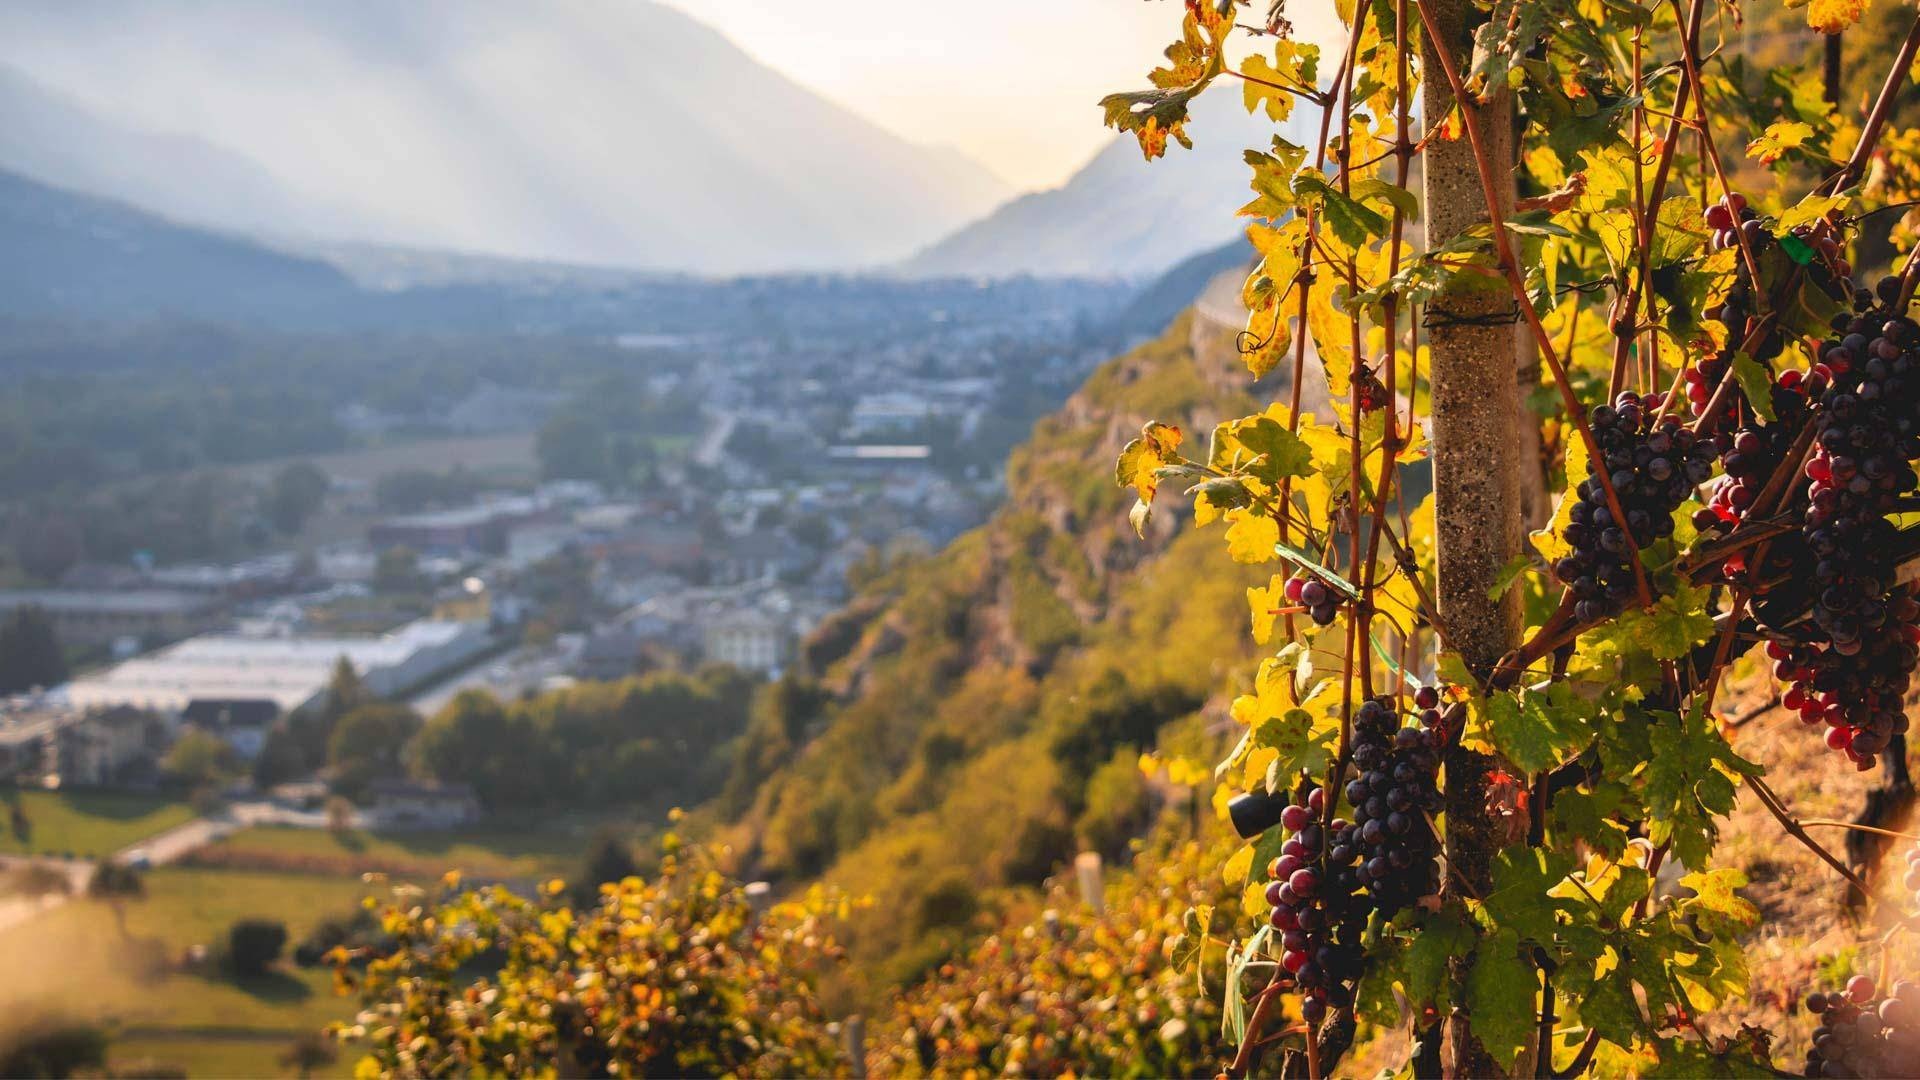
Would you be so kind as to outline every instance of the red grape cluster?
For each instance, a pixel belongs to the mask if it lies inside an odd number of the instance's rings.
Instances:
[[[1906,1078],[1920,1076],[1920,984],[1903,980],[1895,984],[1887,998],[1877,1000],[1875,982],[1864,975],[1852,978],[1843,992],[1809,994],[1803,1003],[1808,1011],[1820,1018],[1808,1053],[1805,1076],[1827,1078]]]
[[[1284,593],[1288,601],[1306,606],[1313,622],[1320,626],[1330,625],[1337,617],[1339,606],[1339,594],[1329,585],[1307,572],[1301,571],[1289,578],[1284,586]]]
[[[1354,808],[1354,825],[1335,846],[1331,854],[1336,863],[1358,856],[1358,880],[1368,888],[1375,909],[1387,917],[1437,888],[1436,856],[1438,841],[1431,822],[1442,806],[1436,778],[1445,734],[1440,730],[1439,693],[1435,687],[1423,687],[1417,692],[1418,722],[1404,727],[1391,697],[1379,697],[1364,702],[1354,716],[1352,761],[1359,775],[1345,785],[1345,795]]]
[[[1556,577],[1573,592],[1576,617],[1585,623],[1617,613],[1634,591],[1633,561],[1639,549],[1673,533],[1672,513],[1697,486],[1711,477],[1717,447],[1711,439],[1697,438],[1673,416],[1656,419],[1662,399],[1658,394],[1643,398],[1629,391],[1621,393],[1613,405],[1594,408],[1588,417],[1601,459],[1589,463],[1590,475],[1580,483],[1563,537],[1574,550],[1554,564]],[[1616,522],[1597,475],[1605,469],[1627,519]]]
[[[1329,856],[1329,836],[1335,848],[1342,846],[1352,826],[1340,818],[1323,826],[1324,789],[1317,788],[1282,811],[1281,826],[1292,833],[1268,868],[1267,900],[1272,907],[1270,923],[1279,934],[1281,963],[1302,995],[1302,1014],[1309,1022],[1318,1023],[1330,1007],[1341,1008],[1351,1003],[1350,981],[1356,974],[1360,952],[1358,928],[1364,921],[1364,902],[1358,894],[1359,883],[1350,853],[1344,861]]]
[[[1826,741],[1831,748],[1845,753],[1862,771],[1871,767],[1877,754],[1909,726],[1902,705],[1916,659],[1920,659],[1920,604],[1910,587],[1902,586],[1886,599],[1884,624],[1857,640],[1857,649],[1847,654],[1831,642],[1824,648],[1805,642],[1768,641],[1767,650],[1777,678],[1789,684],[1781,702],[1809,725],[1827,724]]]

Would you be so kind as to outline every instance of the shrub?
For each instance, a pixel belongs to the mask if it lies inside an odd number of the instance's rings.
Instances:
[[[707,849],[682,849],[670,834],[658,875],[647,882],[631,877],[602,894],[597,905],[577,910],[563,904],[564,884],[554,880],[531,900],[494,886],[432,905],[405,894],[382,913],[386,926],[407,948],[369,956],[359,983],[365,1008],[339,1033],[367,1048],[358,1071],[407,1076],[521,1072],[556,1066],[563,1075],[821,1075],[846,1069],[816,994],[818,967],[840,953],[829,932],[844,904],[819,891],[756,916],[741,885],[719,873]],[[489,973],[476,979],[470,973],[484,958]]]
[[[274,920],[250,918],[236,921],[228,931],[228,963],[235,973],[244,976],[256,976],[265,974],[279,958],[287,942],[288,934],[284,923]]]

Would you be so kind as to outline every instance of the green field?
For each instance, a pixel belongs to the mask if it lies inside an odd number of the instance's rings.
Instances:
[[[256,866],[264,869],[334,874],[355,874],[375,870],[413,879],[432,879],[451,869],[486,878],[529,879],[571,875],[591,833],[562,828],[488,829],[379,833],[284,827],[256,827],[239,831],[204,850],[199,857],[206,865]]]
[[[112,1053],[117,1062],[146,1058],[186,1067],[193,1076],[272,1076],[285,1071],[277,1061],[296,1037],[352,1014],[354,1002],[335,994],[328,969],[300,969],[288,962],[265,978],[239,980],[218,972],[163,971],[143,976],[134,956],[163,954],[176,962],[189,945],[218,943],[236,918],[269,916],[286,922],[292,946],[320,920],[349,914],[370,888],[357,880],[235,871],[161,868],[146,875],[147,897],[126,903],[124,937],[108,903],[80,899],[0,933],[0,956],[6,956],[8,977],[0,982],[0,1016],[61,1014],[97,1020],[130,1036],[123,1045],[117,1038]]]
[[[10,810],[0,807],[0,854],[70,854],[90,858],[102,857],[188,821],[196,816],[187,803],[163,796],[101,791],[52,791],[0,789],[0,803],[19,807],[25,814],[25,831],[16,828]]]

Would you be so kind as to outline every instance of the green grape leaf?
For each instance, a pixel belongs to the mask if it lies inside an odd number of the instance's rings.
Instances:
[[[1551,895],[1552,890],[1567,878],[1576,864],[1573,856],[1521,845],[1501,852],[1495,856],[1491,872],[1492,888],[1484,899],[1482,912],[1498,929],[1514,932],[1520,939],[1548,945],[1554,940],[1557,917],[1571,905]]]
[[[1715,627],[1707,602],[1708,589],[1680,579],[1648,609],[1629,608],[1613,622],[1591,632],[1597,640],[1615,642],[1623,652],[1642,650],[1659,660],[1678,660],[1712,637]]]
[[[1601,780],[1591,784],[1560,791],[1553,799],[1549,816],[1549,829],[1556,840],[1578,839],[1608,857],[1616,859],[1623,855],[1631,838],[1626,827],[1616,820],[1629,793],[1626,783],[1616,780]]]
[[[1336,189],[1321,175],[1311,172],[1301,172],[1292,179],[1292,191],[1302,204],[1319,207],[1323,218],[1338,238],[1350,247],[1359,247],[1372,239],[1384,236],[1390,224],[1383,215]]]
[[[1772,423],[1775,419],[1772,397],[1772,379],[1766,368],[1743,351],[1735,351],[1732,364],[1733,374],[1754,411],[1764,421]]]
[[[1437,1003],[1446,985],[1447,965],[1455,957],[1466,955],[1473,947],[1474,933],[1456,909],[1449,907],[1428,915],[1417,928],[1405,953],[1403,966],[1405,994],[1416,1010]]]
[[[1486,699],[1484,713],[1487,736],[1508,760],[1529,775],[1557,765],[1571,751],[1585,745],[1590,735],[1584,715],[1593,707],[1577,697],[1565,682],[1555,683],[1544,693],[1529,690],[1495,694]]]
[[[1240,216],[1256,217],[1276,221],[1286,217],[1294,208],[1296,201],[1290,182],[1299,171],[1306,155],[1305,147],[1295,145],[1279,137],[1274,137],[1272,154],[1250,149],[1244,152],[1244,159],[1254,172],[1249,185],[1257,197],[1239,210]]]
[[[1649,835],[1655,843],[1672,842],[1674,854],[1687,866],[1704,866],[1719,833],[1716,818],[1732,812],[1737,798],[1736,779],[1746,775],[1760,775],[1760,767],[1738,756],[1702,709],[1697,707],[1684,713],[1656,712],[1643,714],[1651,744],[1642,791],[1650,821]]]
[[[1532,559],[1526,554],[1522,552],[1509,561],[1497,574],[1494,584],[1489,587],[1486,594],[1489,600],[1497,600],[1511,588],[1532,565]]]
[[[1473,954],[1473,962],[1465,986],[1466,1005],[1474,1035],[1497,1063],[1510,1068],[1536,1033],[1539,980],[1534,968],[1521,957],[1519,937],[1511,929],[1501,929],[1483,937]]]

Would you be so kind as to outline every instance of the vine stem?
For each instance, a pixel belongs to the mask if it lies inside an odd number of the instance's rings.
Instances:
[[[1820,827],[1837,828],[1874,834],[1896,839],[1920,841],[1920,834],[1907,833],[1832,819],[1808,819],[1801,822],[1804,827]]]
[[[1611,321],[1615,337],[1612,371],[1609,386],[1609,401],[1625,387],[1629,344],[1635,335],[1623,332],[1622,320],[1630,326],[1639,305],[1640,293],[1650,276],[1651,250],[1650,238],[1658,224],[1657,216],[1684,124],[1678,115],[1684,108],[1693,88],[1688,72],[1683,68],[1675,97],[1674,116],[1671,117],[1641,215],[1636,224],[1636,240],[1640,245],[1638,272],[1628,285],[1628,290],[1615,309],[1616,315]],[[1693,0],[1691,30],[1682,26],[1683,31],[1697,34],[1704,6],[1703,0]],[[1635,143],[1636,168],[1639,161],[1639,145]],[[1636,80],[1640,76],[1636,64]]]
[[[1743,774],[1745,780],[1784,829],[1839,873],[1865,897],[1871,896],[1871,892],[1865,882],[1849,867],[1836,858],[1808,834],[1802,824],[1789,813],[1769,786],[1757,776]]]
[[[1429,0],[1413,0],[1452,92],[1455,104],[1476,161],[1499,266],[1552,374],[1569,417],[1587,448],[1590,462],[1604,460],[1587,420],[1586,410],[1572,390],[1570,379],[1550,334],[1545,330],[1520,274],[1499,203],[1478,120],[1469,104],[1473,100],[1459,75],[1450,44],[1439,35]],[[1599,469],[1592,472],[1606,498],[1609,510],[1618,522],[1628,519],[1606,469]],[[1653,602],[1644,571],[1637,560],[1632,560],[1638,599],[1643,607]]]
[[[1275,991],[1281,980],[1281,971],[1275,970],[1267,987],[1259,996],[1238,1050],[1227,1071],[1230,1076],[1244,1077],[1258,1048],[1258,1040],[1253,1036],[1264,1024],[1273,1002],[1282,996]]]

